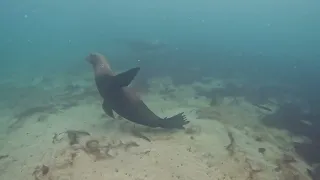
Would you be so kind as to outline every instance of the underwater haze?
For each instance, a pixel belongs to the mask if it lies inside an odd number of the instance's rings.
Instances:
[[[107,54],[115,66],[127,67],[135,63],[136,59],[125,45],[126,41],[141,41],[165,43],[171,48],[170,55],[164,55],[155,59],[151,57],[142,60],[160,64],[162,68],[171,63],[175,66],[185,68],[185,66],[202,67],[219,70],[216,66],[234,68],[243,71],[258,68],[263,70],[263,76],[268,76],[268,71],[281,74],[294,73],[311,73],[306,68],[315,71],[318,66],[320,39],[320,5],[318,1],[286,0],[277,1],[273,0],[245,1],[213,1],[209,0],[193,1],[154,1],[140,0],[130,1],[122,0],[118,1],[102,0],[86,1],[82,0],[58,1],[11,1],[5,0],[1,2],[1,50],[2,72],[28,74],[63,70],[60,68],[80,68],[86,53],[93,51],[100,51]]]
[[[0,0],[0,180],[9,180],[186,180],[320,180],[320,172],[320,1],[314,0],[108,0]]]

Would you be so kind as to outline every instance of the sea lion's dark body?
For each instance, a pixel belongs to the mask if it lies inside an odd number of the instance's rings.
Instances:
[[[114,111],[118,114],[127,119],[136,123],[152,127],[158,127],[161,126],[157,123],[161,118],[154,114],[144,103],[144,102],[137,97],[136,96],[129,87],[116,88],[112,87],[105,86],[105,78],[96,78],[96,84],[99,91],[104,100],[103,107],[106,112],[108,109],[112,109]],[[108,112],[109,116],[113,117],[113,115],[110,115],[110,112]]]
[[[170,118],[161,118],[152,112],[132,89],[128,86],[134,78],[138,72],[140,68],[134,68],[115,76],[105,58],[100,54],[96,53],[91,55],[86,59],[93,65],[95,73],[95,79],[98,90],[104,101],[102,106],[104,110],[109,116],[114,118],[113,111],[130,121],[143,125],[151,127],[172,128],[182,129],[185,124],[189,123],[185,118],[182,112]]]

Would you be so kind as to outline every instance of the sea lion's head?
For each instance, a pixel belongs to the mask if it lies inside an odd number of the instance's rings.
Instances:
[[[90,53],[86,58],[87,61],[93,66],[95,73],[95,75],[99,75],[104,74],[112,75],[113,74],[109,64],[106,58],[102,54],[98,53]]]
[[[109,67],[107,60],[102,54],[98,53],[90,53],[86,58],[87,61],[94,66],[97,65],[103,64],[107,64]]]

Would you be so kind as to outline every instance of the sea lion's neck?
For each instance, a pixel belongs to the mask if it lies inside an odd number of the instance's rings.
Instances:
[[[101,62],[99,63],[94,66],[94,70],[95,74],[96,77],[105,75],[114,76],[114,74],[109,65],[105,62]]]

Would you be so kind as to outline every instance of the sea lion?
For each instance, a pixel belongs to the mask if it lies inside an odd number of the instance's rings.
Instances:
[[[98,53],[92,53],[85,59],[93,66],[94,72],[96,85],[98,90],[100,94],[103,99],[102,107],[105,113],[111,117],[114,118],[113,110],[119,115],[132,122],[154,128],[158,127],[168,129],[185,129],[182,127],[190,122],[186,120],[185,114],[181,113],[169,118],[161,118],[151,111],[134,91],[128,86],[137,74],[140,69],[139,67],[133,68],[129,70],[119,74],[115,75],[106,59],[102,54]]]

